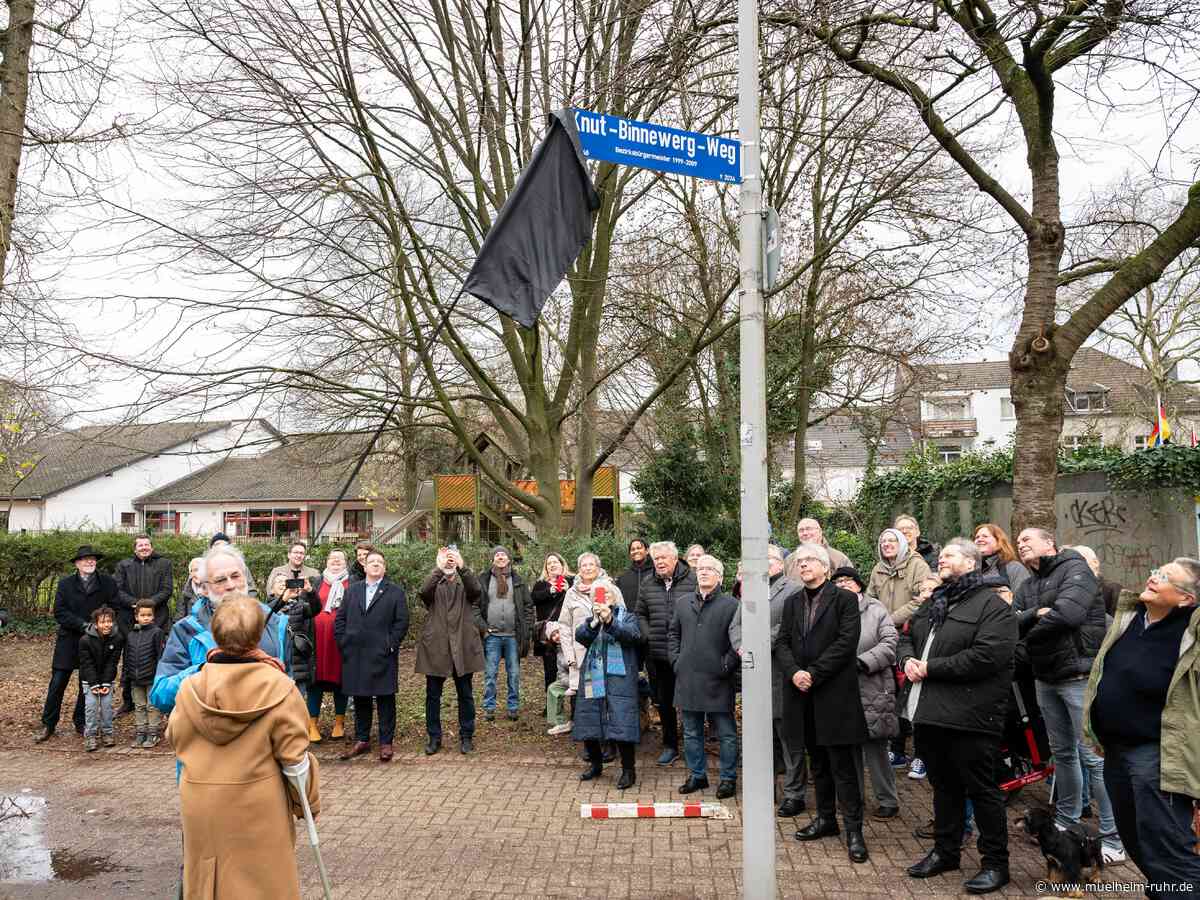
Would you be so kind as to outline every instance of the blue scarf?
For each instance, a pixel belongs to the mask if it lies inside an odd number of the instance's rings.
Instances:
[[[621,676],[627,675],[621,644],[609,635],[605,627],[601,626],[599,633],[588,653],[583,677],[584,697],[594,699],[606,697],[606,674]],[[614,622],[626,613],[622,607],[615,607],[613,611]]]

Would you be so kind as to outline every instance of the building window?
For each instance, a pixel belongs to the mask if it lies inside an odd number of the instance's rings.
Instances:
[[[1077,435],[1063,436],[1061,447],[1068,452],[1077,452],[1086,447],[1101,447],[1103,444],[1101,437],[1095,434],[1075,434]]]
[[[1145,450],[1149,447],[1149,437],[1144,434],[1134,435],[1133,443],[1135,452]]]
[[[818,439],[814,440],[806,440],[806,449],[809,451],[821,451],[823,447],[822,441]]]
[[[164,533],[178,533],[178,514],[173,511],[146,511],[145,516],[146,530],[151,533],[157,532]]]
[[[1075,412],[1080,413],[1098,412],[1106,410],[1106,394],[1101,391],[1089,391],[1087,392],[1069,392],[1068,396]]]
[[[1012,420],[1016,418],[1014,406],[1011,397],[1000,397],[1001,415],[1001,419],[1006,420]]]
[[[225,512],[226,533],[266,540],[290,537],[300,534],[301,512],[297,509],[252,509],[242,512]]]
[[[939,462],[946,463],[960,460],[963,454],[962,447],[958,445],[939,445],[936,449],[936,454]]]
[[[344,510],[344,532],[357,534],[364,538],[369,537],[372,531],[373,519],[373,509],[361,509],[359,510]]]
[[[136,512],[121,512],[121,526],[130,528],[136,525]]]
[[[932,421],[938,421],[961,420],[970,418],[970,407],[968,398],[938,398],[930,399],[925,400],[925,419]]]

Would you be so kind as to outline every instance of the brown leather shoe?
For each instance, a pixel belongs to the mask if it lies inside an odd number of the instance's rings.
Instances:
[[[392,744],[381,744],[379,750],[379,760],[383,763],[388,763],[393,759],[394,753]]]
[[[356,741],[351,747],[342,753],[339,757],[340,760],[349,760],[361,755],[369,753],[370,749],[370,742]]]

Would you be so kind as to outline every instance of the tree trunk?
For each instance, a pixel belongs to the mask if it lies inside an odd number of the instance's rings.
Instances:
[[[546,509],[537,513],[534,521],[537,531],[537,539],[540,544],[551,545],[561,536],[563,529],[561,495],[559,477],[559,433],[557,428],[552,435],[548,430],[535,438],[531,435],[528,460],[531,475],[537,480],[538,495],[546,503]]]
[[[29,58],[33,40],[34,0],[8,0],[9,24],[0,35],[0,174],[0,290],[4,288],[8,253],[11,247],[19,169],[21,162],[29,87]]]
[[[787,523],[788,528],[794,531],[796,524],[799,520],[803,501],[807,493],[806,470],[807,427],[811,402],[811,391],[806,387],[801,387],[798,393],[797,416],[793,438],[794,442],[793,483],[792,494]]]
[[[1038,527],[1053,531],[1057,523],[1055,508],[1055,486],[1057,471],[1057,437],[1062,432],[1066,368],[1054,364],[1049,358],[1044,366],[1013,368],[1012,393],[1016,417],[1016,430],[1014,459],[1012,535],[1017,535],[1024,527]]]

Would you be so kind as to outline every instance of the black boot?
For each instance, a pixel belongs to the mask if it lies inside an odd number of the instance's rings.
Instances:
[[[601,763],[597,761],[593,761],[586,770],[579,775],[579,781],[589,781],[598,777],[602,772],[602,767]]]
[[[853,830],[847,829],[847,846],[849,858],[853,863],[865,863],[869,857],[861,829],[855,829]]]
[[[823,819],[819,815],[806,826],[795,833],[796,840],[804,842],[840,834],[836,819]]]
[[[440,736],[429,735],[424,751],[426,755],[435,755],[441,748],[442,744]]]
[[[636,781],[636,773],[634,769],[622,769],[621,775],[617,782],[616,786],[618,790],[625,790],[635,785]]]

